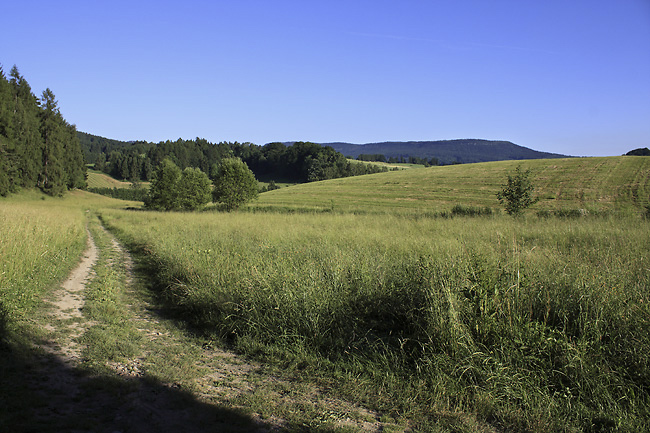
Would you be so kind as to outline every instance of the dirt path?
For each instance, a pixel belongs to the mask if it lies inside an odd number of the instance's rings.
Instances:
[[[270,372],[262,365],[247,361],[208,342],[200,345],[193,336],[186,334],[171,321],[162,317],[158,308],[143,292],[143,285],[130,256],[108,232],[101,228],[93,232],[104,240],[99,249],[88,231],[88,247],[80,264],[53,297],[50,317],[45,320],[48,337],[40,342],[40,347],[47,355],[35,369],[35,374],[28,384],[40,398],[28,431],[171,432],[193,431],[244,432],[266,432],[290,430],[311,431],[333,431],[343,426],[348,431],[382,431],[386,425],[378,421],[379,415],[329,396],[327,391],[306,381],[289,382]],[[87,367],[89,360],[83,357],[90,346],[103,344],[101,338],[88,340],[84,335],[110,336],[110,331],[101,332],[107,325],[88,319],[84,313],[84,298],[89,281],[94,284],[101,283],[102,276],[92,270],[95,265],[110,270],[109,275],[119,275],[124,286],[120,295],[125,311],[120,329],[130,329],[137,345],[131,356],[105,360],[101,374]],[[286,419],[295,419],[296,412],[303,425],[288,424]],[[116,341],[116,348],[133,343],[130,341]]]
[[[65,365],[72,366],[78,364],[80,357],[80,349],[75,340],[82,335],[88,324],[83,321],[82,309],[84,304],[84,291],[86,283],[91,275],[92,268],[98,259],[98,249],[90,232],[87,228],[87,247],[78,266],[74,270],[58,291],[54,294],[54,298],[51,302],[55,308],[52,310],[53,322],[57,322],[67,329],[63,334],[66,338],[58,338],[58,341],[51,341],[42,346],[48,351],[58,356]],[[45,326],[49,331],[54,331],[55,327],[50,324]]]

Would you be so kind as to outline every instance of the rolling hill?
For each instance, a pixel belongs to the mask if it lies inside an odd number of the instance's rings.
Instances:
[[[353,144],[340,142],[326,143],[319,143],[324,146],[329,146],[346,156],[354,158],[361,154],[383,154],[386,158],[395,157],[417,157],[429,159],[436,157],[441,164],[468,163],[508,160],[564,158],[568,156],[557,154],[537,151],[506,141],[495,141],[476,139],[461,139],[457,140],[425,141],[391,142],[386,142],[362,144]]]
[[[615,211],[634,212],[643,211],[650,201],[650,158],[619,157],[547,159],[519,161],[504,161],[402,170],[356,177],[301,184],[264,193],[251,206],[258,208],[280,208],[300,210],[330,210],[360,213],[396,213],[417,214],[448,211],[455,205],[497,208],[501,207],[495,195],[509,174],[519,165],[524,169],[531,169],[533,183],[540,201],[533,206],[532,210],[585,209],[592,211]]]

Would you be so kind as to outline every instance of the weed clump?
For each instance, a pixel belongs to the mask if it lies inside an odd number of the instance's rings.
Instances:
[[[458,204],[452,208],[451,213],[452,216],[468,216],[472,217],[485,216],[492,216],[497,213],[491,208],[487,206],[481,207],[465,206]]]

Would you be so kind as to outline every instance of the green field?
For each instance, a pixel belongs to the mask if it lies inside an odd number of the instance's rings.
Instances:
[[[105,173],[89,169],[88,168],[87,175],[87,180],[88,188],[129,188],[131,185],[131,183],[117,180],[106,174]]]
[[[507,173],[512,172],[516,166],[531,170],[533,183],[541,200],[532,209],[585,209],[589,211],[606,211],[629,212],[641,209],[650,202],[650,159],[641,157],[610,157],[606,158],[580,158],[545,160],[507,161],[413,169],[298,185],[262,194],[251,207],[325,210],[332,209],[344,212],[371,213],[432,213],[450,210],[456,204],[467,206],[500,208],[495,194],[500,188]]]
[[[104,225],[129,247],[148,276],[152,288],[180,323],[247,356],[327,383],[337,393],[416,431],[458,432],[463,431],[564,432],[643,431],[650,416],[650,220],[645,217],[650,187],[650,159],[617,157],[489,163],[413,169],[293,186],[261,194],[259,199],[240,212],[166,213],[126,210],[131,204],[82,193],[69,194],[68,198],[41,200],[32,193],[2,200],[1,254],[5,334],[17,333],[42,295],[68,271],[82,247],[85,208],[98,213]],[[495,195],[507,174],[518,165],[530,169],[541,201],[519,219],[495,212],[482,217],[460,217],[447,213],[455,206],[499,208]],[[27,244],[53,245],[53,255],[67,250],[64,260],[40,258]],[[579,210],[575,218],[538,217],[540,210]],[[44,265],[42,282],[28,270]]]

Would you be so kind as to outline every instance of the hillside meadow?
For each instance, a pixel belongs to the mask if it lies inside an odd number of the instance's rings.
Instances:
[[[131,188],[133,184],[131,182],[121,181],[117,180],[106,174],[95,170],[89,169],[87,173],[87,184],[88,188]],[[142,185],[148,185],[148,182],[143,182]]]
[[[257,359],[278,364],[329,383],[337,392],[409,425],[415,431],[473,431],[466,420],[473,419],[487,431],[558,432],[643,431],[650,416],[650,257],[650,221],[642,216],[647,202],[650,163],[644,158],[593,158],[493,163],[414,169],[288,187],[262,194],[256,203],[239,212],[164,213],[125,210],[133,205],[80,192],[58,201],[18,196],[2,202],[3,231],[3,258],[21,262],[24,239],[49,240],[38,226],[71,232],[56,249],[68,249],[70,257],[35,290],[35,299],[65,273],[82,249],[85,208],[99,214],[105,226],[133,251],[151,279],[152,287],[179,319],[195,331]],[[453,216],[453,205],[498,208],[495,194],[507,173],[519,164],[530,169],[542,200],[520,219],[496,212],[482,217]],[[539,210],[587,209],[576,218],[537,217]],[[1,285],[16,288],[32,274],[21,270]],[[50,219],[43,216],[47,205],[63,213]],[[22,224],[20,215],[35,215]]]
[[[532,210],[584,209],[593,212],[636,212],[650,203],[650,159],[642,157],[608,157],[603,158],[575,158],[544,160],[506,161],[413,169],[297,185],[290,188],[283,188],[263,194],[251,207],[258,210],[280,208],[296,210],[330,210],[361,213],[381,213],[422,214],[448,211],[457,204],[465,206],[501,208],[495,196],[507,174],[512,172],[517,166],[531,170],[531,178],[540,200]]]
[[[343,376],[351,393],[383,410],[428,417],[436,414],[467,411],[498,426],[519,431],[581,431],[595,425],[615,425],[628,432],[639,428],[650,415],[648,408],[650,331],[648,252],[650,248],[648,222],[637,217],[571,220],[530,218],[515,220],[507,217],[428,219],[365,215],[155,214],[145,212],[103,211],[103,222],[134,248],[146,254],[163,295],[191,325],[257,356],[279,357],[309,369],[334,371]]]

